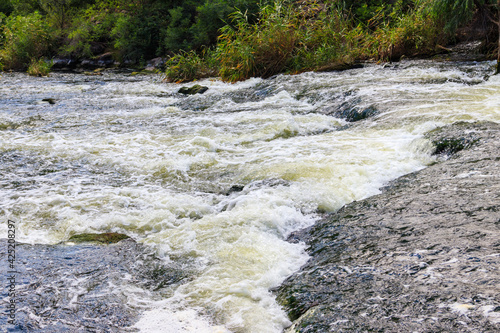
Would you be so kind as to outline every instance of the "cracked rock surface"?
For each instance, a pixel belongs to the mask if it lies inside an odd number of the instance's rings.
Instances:
[[[278,300],[287,311],[293,323],[288,332],[348,332],[500,332],[500,125],[493,123],[459,123],[430,132],[428,136],[437,148],[441,161],[423,170],[400,178],[387,186],[380,195],[349,204],[337,212],[326,217],[310,228],[294,233],[288,241],[294,242],[301,241],[306,242],[311,259],[301,270],[289,278],[276,291]]]

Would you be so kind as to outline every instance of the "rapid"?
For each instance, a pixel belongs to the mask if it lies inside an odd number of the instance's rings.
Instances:
[[[67,241],[74,234],[92,232],[120,232],[150,248],[165,263],[177,263],[185,272],[186,278],[177,283],[152,291],[123,276],[123,283],[109,285],[109,293],[122,295],[126,306],[139,312],[138,321],[123,330],[146,332],[280,332],[291,323],[271,292],[309,260],[303,244],[285,241],[292,232],[312,225],[322,214],[334,211],[348,203],[380,193],[380,188],[397,177],[419,170],[436,161],[430,144],[423,134],[438,127],[460,121],[500,121],[500,77],[493,76],[494,62],[436,62],[420,60],[381,65],[367,64],[360,68],[339,72],[280,75],[267,80],[256,78],[232,84],[214,78],[195,82],[210,88],[203,94],[188,96],[177,93],[181,85],[163,82],[160,75],[138,76],[109,71],[98,77],[71,73],[53,73],[47,78],[34,78],[22,73],[2,73],[0,79],[0,238],[7,237],[7,219],[18,222],[17,241],[32,244],[56,244]],[[357,122],[349,121],[343,115],[368,109],[370,116]],[[42,101],[51,98],[55,104]]]

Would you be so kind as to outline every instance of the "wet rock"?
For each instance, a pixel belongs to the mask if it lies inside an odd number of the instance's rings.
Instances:
[[[349,122],[356,122],[370,117],[377,114],[378,110],[374,106],[370,106],[365,108],[361,108],[357,106],[352,106],[348,104],[345,104],[337,111],[333,113],[336,117],[344,119]]]
[[[183,264],[167,265],[155,255],[152,249],[128,239],[118,243],[109,245],[90,244],[68,245],[16,244],[16,299],[18,306],[16,312],[16,325],[7,324],[8,316],[0,316],[0,327],[12,332],[136,332],[131,328],[139,318],[141,309],[129,301],[132,297],[141,297],[141,293],[148,297],[157,292],[163,296],[172,294],[175,286],[186,281],[193,274],[182,268]],[[0,299],[0,307],[4,307],[9,300],[6,288],[2,288]],[[0,239],[0,253],[7,253],[7,239]],[[5,270],[0,270],[1,279],[5,282],[9,273]]]
[[[79,67],[87,69],[94,69],[98,67],[99,67],[96,61],[92,59],[84,59],[80,62]]]
[[[165,65],[166,61],[164,58],[158,57],[159,58],[155,58],[148,61],[145,70],[148,71],[154,71],[158,69],[163,69],[163,68]]]
[[[349,122],[357,122],[379,114],[378,109],[373,105],[368,105],[359,98],[354,91],[347,91],[334,97],[329,106],[327,106],[317,111],[323,114],[328,115],[343,119]]]
[[[107,52],[96,57],[97,65],[97,66],[102,67],[112,67],[114,64],[113,54],[111,52]]]
[[[232,187],[223,194],[227,195],[231,195],[230,194],[239,192],[243,191],[243,190],[245,186],[243,185],[232,185],[234,186],[230,186]]]
[[[290,235],[290,241],[307,243],[311,259],[300,271],[290,277],[276,290],[277,298],[294,322],[288,332],[322,332],[331,331],[348,332],[500,332],[500,313],[493,311],[500,306],[500,280],[498,273],[500,266],[500,177],[498,170],[500,158],[500,125],[492,123],[460,123],[431,132],[427,137],[432,141],[446,145],[442,152],[449,154],[447,159],[418,172],[402,177],[384,189],[382,194],[348,205],[309,228]]]
[[[208,90],[208,87],[199,85],[195,85],[191,87],[184,87],[180,88],[178,92],[187,95],[202,94]]]
[[[53,98],[45,98],[41,100],[44,102],[48,102],[50,104],[55,104],[56,102],[57,101]]]
[[[102,54],[92,59],[85,59],[81,60],[79,64],[76,66],[81,69],[88,70],[92,70],[104,68],[109,68],[119,66],[120,64],[113,59],[113,55],[110,51],[106,53]]]
[[[437,130],[427,134],[427,137],[431,139],[435,149],[433,153],[435,155],[446,155],[450,156],[462,150],[470,148],[480,140],[475,132],[465,133],[460,133],[461,135],[450,137],[445,136],[448,133],[444,133],[440,130]],[[467,126],[467,123],[460,123],[455,126]]]
[[[129,239],[130,237],[124,234],[116,233],[84,233],[71,236],[69,239],[70,242],[79,243],[89,242],[93,242],[107,244],[117,243],[118,242],[125,239]]]
[[[78,62],[74,59],[68,58],[55,58],[53,59],[52,60],[52,65],[51,69],[54,70],[70,70],[74,69],[77,65]]]
[[[341,71],[360,68],[364,68],[362,63],[356,63],[354,62],[350,63],[340,62],[336,62],[338,63],[333,63],[323,66],[316,70],[319,72],[340,71]]]

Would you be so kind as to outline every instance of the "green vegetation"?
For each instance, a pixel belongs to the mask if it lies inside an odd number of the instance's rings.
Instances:
[[[167,80],[172,81],[179,82],[191,81],[196,79],[214,76],[218,76],[218,67],[216,61],[216,57],[212,51],[208,49],[201,52],[196,52],[193,50],[186,52],[182,51],[170,58],[166,64],[166,72],[165,72]]]
[[[0,51],[0,62],[5,66],[9,68],[26,68],[32,59],[37,59],[49,53],[52,45],[52,39],[51,28],[49,24],[44,20],[42,15],[37,12],[33,12],[25,16],[10,16],[6,18],[2,33],[2,48]]]
[[[41,77],[48,76],[51,68],[52,64],[48,62],[43,59],[32,59],[28,67],[27,71],[29,75],[34,76]],[[53,104],[55,103],[50,103]]]
[[[349,1],[332,0],[328,1],[290,1],[278,0],[260,7],[258,21],[252,23],[245,12],[239,10],[230,16],[232,24],[223,27],[215,50],[211,55],[217,59],[219,76],[224,80],[232,82],[255,76],[269,77],[278,73],[296,73],[309,70],[331,70],[347,68],[357,60],[373,60],[378,61],[397,60],[404,56],[426,56],[435,54],[443,49],[442,45],[453,42],[457,29],[468,24],[477,13],[482,11],[484,15],[492,17],[496,14],[487,0],[439,0]],[[176,72],[167,71],[167,77],[173,81],[181,78],[175,75],[183,70],[179,67]],[[178,67],[190,63],[190,59],[177,59]],[[206,57],[198,60],[198,66],[203,67],[202,61],[214,61]],[[191,57],[190,53],[178,57]],[[494,21],[487,21],[491,26]]]
[[[129,236],[123,234],[117,233],[104,233],[100,234],[94,233],[85,233],[81,234],[74,235],[69,238],[69,241],[77,243],[91,242],[107,244],[116,243],[122,240],[130,238]]]
[[[489,34],[484,39],[490,40],[490,53],[498,46],[491,42],[498,39],[498,28],[494,29],[498,14],[498,0],[250,0],[0,0],[0,69],[26,70],[29,64],[42,64],[39,59],[57,56],[77,59],[92,58],[110,52],[116,61],[144,65],[147,60],[157,57],[168,57],[166,79],[176,82],[217,75],[228,81],[237,81],[253,76],[268,77],[282,72],[295,73],[310,70],[332,70],[345,68],[357,60],[396,60],[404,56],[432,55],[444,45],[454,41],[456,31],[479,17]]]

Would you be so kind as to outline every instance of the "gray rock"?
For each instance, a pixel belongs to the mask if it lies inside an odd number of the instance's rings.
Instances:
[[[208,90],[208,87],[199,85],[195,85],[191,87],[181,87],[178,92],[187,95],[202,94]]]
[[[385,188],[382,194],[347,205],[337,212],[326,217],[310,228],[293,234],[289,240],[306,242],[311,258],[303,268],[284,282],[275,292],[294,323],[288,332],[325,332],[329,331],[382,332],[500,332],[500,172],[500,125],[492,123],[467,124],[461,123],[431,132],[427,137],[437,145],[436,152],[442,156],[442,161],[419,172],[402,177]]]
[[[135,332],[129,328],[139,319],[141,309],[127,304],[128,292],[118,287],[129,285],[137,290],[142,289],[150,293],[168,294],[177,285],[189,278],[190,273],[175,264],[167,265],[155,255],[153,250],[130,239],[125,239],[115,244],[103,245],[87,243],[69,246],[64,244],[52,245],[16,243],[15,279],[17,308],[16,312],[15,325],[8,324],[6,315],[0,316],[0,326],[10,332]],[[6,268],[0,271],[2,282],[13,276]],[[7,239],[0,239],[0,253],[7,253]],[[3,308],[9,301],[5,287],[0,302]]]
[[[157,69],[161,69],[165,66],[166,60],[163,58],[160,57],[149,60],[147,63],[145,70],[149,71],[153,71]]]

